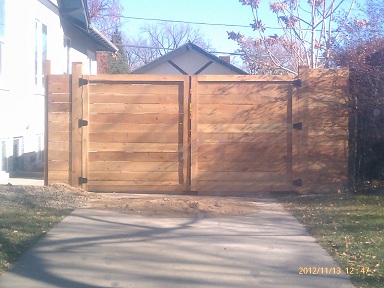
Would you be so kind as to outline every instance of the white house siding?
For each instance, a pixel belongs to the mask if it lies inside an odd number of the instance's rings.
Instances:
[[[40,37],[42,33],[42,24],[47,26],[47,59],[51,61],[51,73],[56,74],[71,73],[67,63],[74,62],[83,62],[84,72],[88,74],[94,74],[97,70],[96,63],[85,55],[73,49],[64,46],[64,34],[61,27],[59,16],[37,0],[5,0],[5,34],[2,46],[2,73],[0,81],[0,177],[6,177],[8,173],[13,174],[15,169],[14,164],[18,164],[19,174],[43,175],[44,163],[43,155],[44,143],[44,90],[42,81],[38,80],[39,85],[35,85],[35,56],[36,44],[42,49],[42,41]],[[39,60],[38,67],[39,74],[43,74],[41,60]],[[21,155],[18,163],[13,159],[14,153]],[[36,43],[36,22],[40,34]],[[50,1],[57,6],[57,1]],[[19,142],[18,152],[15,149]],[[8,163],[3,163],[6,158]],[[38,54],[41,57],[40,50]]]

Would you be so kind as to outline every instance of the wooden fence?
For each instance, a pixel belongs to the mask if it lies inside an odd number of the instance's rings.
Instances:
[[[347,93],[348,73],[343,70],[321,70],[311,71],[303,66],[298,77],[288,76],[273,76],[205,75],[191,76],[131,75],[81,75],[81,64],[73,63],[73,75],[47,75],[46,184],[62,182],[91,191],[100,192],[164,192],[175,193],[190,192],[240,195],[246,192],[281,191],[316,192],[335,192],[346,187],[348,174],[348,97]]]

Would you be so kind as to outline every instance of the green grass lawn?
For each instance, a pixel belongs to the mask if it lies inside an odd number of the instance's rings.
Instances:
[[[29,248],[33,244],[39,239],[56,224],[62,220],[65,216],[69,214],[71,210],[35,207],[32,205],[17,203],[9,201],[0,202],[0,275]]]
[[[356,287],[384,287],[384,196],[372,195],[356,195],[339,194],[335,195],[318,195],[283,197],[279,198],[283,204],[299,221],[305,225],[309,233],[313,235],[317,240],[334,258],[344,270],[349,274]]]

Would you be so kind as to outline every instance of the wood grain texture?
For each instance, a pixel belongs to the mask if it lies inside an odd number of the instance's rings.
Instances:
[[[101,171],[89,171],[89,178],[95,181],[171,181],[175,182],[179,180],[178,172],[171,172],[167,171],[163,172],[154,171],[148,172],[141,172],[111,171],[107,172]]]
[[[178,193],[182,191],[197,191],[203,195],[208,193],[239,195],[244,192],[287,191],[294,190],[301,193],[316,192],[331,192],[344,187],[347,179],[348,135],[348,70],[310,70],[302,66],[298,76],[202,75],[192,77],[177,75],[90,75],[86,90],[82,90],[81,109],[70,100],[81,101],[72,95],[77,89],[69,85],[71,75],[49,75],[46,105],[46,117],[48,182],[57,181],[72,183],[76,180],[72,172],[88,177],[87,190],[99,192],[132,192],[136,191]],[[87,118],[89,125],[76,137],[73,125],[80,117]],[[79,144],[76,139],[81,139],[81,156],[73,162]],[[303,83],[302,87],[293,87],[292,80],[300,78]],[[291,182],[296,179],[302,179],[303,187],[294,187]],[[293,129],[292,124],[302,122],[302,130]],[[71,173],[65,174],[70,167]]]
[[[129,113],[109,113],[95,114],[91,113],[89,116],[92,123],[93,123],[92,127],[102,127],[113,129],[115,129],[111,131],[125,129],[127,125],[126,124],[180,124],[180,117],[179,113],[170,114],[152,113],[135,114]],[[109,124],[113,123],[114,125]]]
[[[178,194],[182,193],[183,186],[179,184],[180,185],[110,185],[101,185],[96,182],[90,182],[93,184],[88,184],[88,191],[93,192],[102,192],[125,193],[150,193],[157,194],[161,193],[172,194]]]
[[[260,191],[260,187],[274,189],[291,190],[291,164],[287,165],[291,160],[291,132],[292,119],[290,115],[292,108],[291,101],[292,93],[290,83],[273,82],[280,77],[241,77],[242,81],[231,81],[232,77],[198,77],[195,86],[196,94],[191,96],[198,99],[195,103],[197,123],[192,139],[196,137],[196,148],[194,157],[196,162],[196,186],[198,191],[217,191],[215,185],[225,190],[232,189],[232,192],[249,191]]]
[[[90,123],[88,129],[89,133],[88,160],[88,184],[91,190],[96,185],[103,187],[110,185],[118,190],[124,189],[131,191],[139,188],[153,190],[157,188],[161,190],[164,186],[173,189],[186,190],[186,171],[187,167],[184,155],[188,153],[188,127],[184,123],[188,118],[188,100],[189,86],[187,77],[140,77],[128,75],[125,77],[117,76],[94,77],[89,75],[90,82],[89,89],[89,117]]]

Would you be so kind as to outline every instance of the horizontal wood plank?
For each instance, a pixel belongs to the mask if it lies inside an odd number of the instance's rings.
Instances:
[[[179,113],[180,108],[178,104],[137,104],[133,105],[129,104],[113,103],[99,103],[95,104],[90,104],[89,109],[90,113],[140,113],[138,114],[145,113],[166,113],[170,114],[175,113],[173,114]]]
[[[62,122],[54,121],[56,122],[49,121],[47,127],[48,125],[48,133],[53,132],[69,132],[70,130],[70,123],[68,122]]]
[[[182,83],[174,83],[176,84],[168,83],[163,84],[154,82],[152,83],[142,83],[144,84],[136,83],[129,84],[115,83],[99,83],[96,85],[90,85],[90,93],[91,97],[94,95],[100,95],[105,94],[110,95],[112,94],[126,96],[134,96],[143,95],[144,97],[148,95],[178,95],[180,90],[180,85],[182,88]]]
[[[292,191],[292,186],[290,182],[282,182],[278,183],[274,182],[266,183],[244,182],[234,182],[236,183],[217,181],[199,181],[198,192],[199,190],[199,195],[209,195],[213,193],[220,195],[224,195],[241,196],[245,192],[265,192],[288,191]]]
[[[93,161],[89,168],[89,171],[116,171],[139,172],[163,172],[167,171],[172,172],[179,172],[179,163],[175,162],[133,162],[111,161]]]
[[[176,181],[148,181],[143,179],[143,180],[132,181],[124,180],[119,181],[101,180],[103,181],[97,180],[89,180],[87,184],[88,185],[101,185],[122,186],[164,186],[179,186],[180,184]]]
[[[111,123],[115,125],[114,127],[121,127],[120,130],[126,127],[125,123],[136,124],[179,124],[184,114],[177,113],[173,114],[151,113],[138,114],[128,113],[101,113],[99,114],[90,114],[89,117],[90,117],[91,127],[98,127],[96,126],[105,127],[111,127]]]
[[[51,122],[62,122],[69,123],[70,119],[70,113],[66,112],[62,113],[48,113],[48,121]]]
[[[139,94],[135,95],[115,94],[101,94],[91,95],[89,103],[93,104],[97,103],[100,104],[107,103],[132,104],[130,105],[137,104],[179,104],[180,101],[178,95],[147,95]]]
[[[50,75],[49,80],[48,79],[49,85],[48,92],[54,94],[62,93],[66,94],[70,93],[69,77],[67,77],[59,79],[56,78],[56,79]]]
[[[287,122],[287,116],[286,111],[281,111],[281,113],[270,113],[270,110],[266,113],[262,113],[258,114],[252,112],[232,114],[221,114],[217,113],[203,114],[199,114],[199,124],[229,124],[227,123],[235,124],[261,124],[278,123]]]
[[[284,182],[289,181],[287,173],[277,172],[219,172],[203,171],[199,171],[199,181],[212,181],[235,182],[252,182],[256,185],[261,182]]]
[[[199,172],[203,173],[203,171],[222,172],[281,172],[285,173],[287,170],[287,165],[286,161],[282,160],[279,161],[274,160],[270,161],[265,161],[261,162],[257,161],[230,162],[220,161],[216,162],[212,161],[208,162],[199,162],[198,167]]]
[[[106,151],[114,151],[135,152],[178,152],[180,146],[176,143],[98,143],[91,142],[89,145],[89,152]]]
[[[64,170],[60,171],[54,170],[50,170],[48,171],[49,175],[49,179],[55,179],[56,182],[53,183],[68,183],[69,177],[69,170]],[[57,182],[60,178],[61,181]]]
[[[348,150],[346,144],[348,143],[342,143],[342,145],[317,145],[309,146],[308,149],[308,156],[311,157],[317,157],[320,159],[322,158],[326,161],[332,160],[333,157],[343,157],[347,157],[348,155]]]
[[[198,75],[197,78],[198,82],[200,82],[199,84],[206,82],[234,82],[237,84],[241,83],[241,84],[249,82],[253,83],[262,82],[282,82],[280,81],[288,82],[293,80],[296,78],[292,75],[238,75],[232,74],[234,75]]]
[[[95,75],[89,75],[90,85],[111,83],[112,84],[125,84],[129,85],[144,84],[149,84],[153,85],[155,83],[158,85],[165,84],[163,85],[168,85],[171,83],[175,84],[176,83],[182,84],[188,82],[188,76],[182,75],[165,75],[143,74],[99,74]]]
[[[48,75],[48,84],[63,84],[61,85],[68,83],[69,86],[70,75],[68,74],[63,74],[59,75],[51,74],[53,75]]]
[[[57,112],[70,112],[71,110],[71,104],[69,103],[65,103],[52,102],[48,103],[48,110],[50,113]]]
[[[262,114],[263,115],[268,115],[272,114],[279,115],[285,115],[287,112],[287,107],[285,102],[280,102],[278,103],[274,103],[273,105],[270,103],[255,105],[237,105],[217,104],[213,104],[209,105],[199,104],[197,108],[199,115],[203,114],[212,115],[226,115],[230,114],[235,116],[234,117],[246,116],[250,116],[254,114],[258,115]]]
[[[129,133],[119,133],[89,133],[89,141],[92,142],[116,143],[173,143],[177,143],[179,135],[179,132],[165,132],[161,133],[159,132],[155,133],[153,132],[141,133],[137,132]]]
[[[263,100],[263,98],[268,97],[270,101],[282,99],[286,98],[287,94],[290,89],[287,84],[273,84],[252,82],[250,83],[243,83],[239,86],[238,83],[228,83],[201,83],[199,87],[199,96],[203,95],[206,97],[199,98],[199,102],[202,103],[212,104],[212,101],[209,96],[217,98],[224,96],[230,95],[240,99],[244,99],[244,103],[245,102],[251,103],[250,100],[254,100],[253,104],[257,104],[258,100]],[[231,100],[229,103],[231,104]]]
[[[70,103],[71,101],[70,95],[68,91],[68,93],[53,93],[53,92],[48,94],[48,103]]]
[[[168,152],[149,153],[151,152],[143,153],[130,153],[123,151],[116,151],[108,152],[102,151],[104,152],[89,152],[89,161],[121,161],[144,162],[174,162],[178,161],[179,153],[175,152],[172,153]]]
[[[69,142],[64,141],[62,142],[55,142],[49,141],[48,143],[48,147],[49,151],[67,152],[69,153]]]
[[[162,172],[153,172],[155,171],[147,172],[132,172],[110,171],[106,172],[100,171],[94,171],[90,170],[88,174],[88,179],[91,181],[171,181],[175,182],[179,181],[179,176],[178,172],[168,172],[170,171]]]
[[[198,124],[198,132],[213,133],[250,133],[271,132],[279,132],[284,133],[287,129],[287,123],[271,123],[267,124]]]
[[[88,183],[87,187],[88,191],[95,192],[109,192],[120,193],[118,192],[125,193],[142,193],[144,192],[149,193],[153,193],[157,194],[160,192],[165,193],[169,193],[174,192],[174,194],[182,194],[183,190],[182,185],[99,185],[101,184],[89,185]]]
[[[69,151],[52,150],[51,145],[49,145],[48,156],[48,161],[69,161]],[[68,153],[65,153],[66,152]]]
[[[49,132],[49,141],[52,142],[69,142],[70,138],[70,134],[69,131],[67,132],[60,131],[56,132],[57,131],[53,131]]]
[[[344,183],[348,180],[347,171],[338,171],[338,173],[337,174],[327,173],[319,173],[315,174],[311,173],[307,175],[307,182],[310,184],[318,183],[321,184],[329,184],[340,183]]]
[[[287,137],[286,133],[276,132],[261,132],[251,133],[253,132],[245,133],[210,133],[198,132],[198,142],[201,143],[244,143],[248,142],[251,143],[258,142],[256,143],[264,142],[273,143],[273,142],[277,143],[281,143],[287,141]]]
[[[179,124],[178,123],[168,124],[162,124],[164,123],[156,124],[141,124],[133,123],[125,125],[124,124],[124,129],[119,130],[122,134],[126,133],[139,132],[143,134],[143,136],[148,133],[155,133],[164,132],[168,133],[177,132],[179,128]],[[94,133],[98,133],[95,131],[96,132],[92,131],[95,130],[99,127],[105,127],[100,125],[90,124],[91,131],[89,132]],[[97,132],[100,133],[104,133],[102,132]]]
[[[271,155],[275,155],[275,157],[279,157],[279,155],[286,155],[287,152],[286,143],[281,143],[281,145],[275,146],[270,143],[218,143],[220,144],[212,143],[205,143],[200,145],[198,148],[198,154],[212,154],[216,155],[217,159],[221,159],[221,154],[230,154],[235,157],[239,157],[241,153],[242,154],[253,153],[253,155],[263,155],[267,154]],[[272,152],[274,154],[268,154]]]
[[[68,171],[69,169],[69,161],[60,161],[54,160],[56,161],[48,161],[48,170],[51,171]]]
[[[227,162],[254,162],[252,161],[261,162],[268,162],[272,159],[279,161],[283,160],[286,161],[287,157],[287,153],[282,148],[276,147],[271,147],[271,149],[265,150],[262,152],[251,152],[243,153],[240,151],[236,151],[233,149],[227,149],[227,151],[223,151],[219,149],[215,150],[207,149],[202,150],[198,153],[197,160],[199,162],[212,162],[216,163]]]

